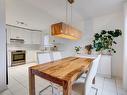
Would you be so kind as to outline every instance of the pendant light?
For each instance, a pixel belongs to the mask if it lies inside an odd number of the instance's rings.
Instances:
[[[81,38],[81,32],[75,28],[70,25],[70,22],[72,24],[72,5],[74,2],[74,0],[67,0],[66,7],[66,23],[62,22],[56,23],[51,25],[51,32],[52,36],[54,36],[64,38],[73,40],[77,40]],[[69,4],[71,9],[68,15],[68,5]],[[69,22],[68,16],[69,14],[71,17],[69,18],[71,18]]]

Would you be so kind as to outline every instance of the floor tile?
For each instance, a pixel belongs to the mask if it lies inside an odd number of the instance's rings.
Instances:
[[[13,95],[9,90],[8,88],[7,90],[3,91],[0,95]]]
[[[117,95],[117,92],[105,90],[103,90],[102,95]]]
[[[8,89],[0,94],[1,95],[29,95],[29,87],[28,83],[29,85],[28,72],[28,67],[35,65],[37,64],[30,63],[32,64],[28,64],[12,67],[9,68],[9,82]],[[119,79],[110,79],[97,76],[96,78],[96,82],[93,86],[96,88],[98,88],[98,95],[127,95],[126,91],[124,91],[122,85],[122,81]],[[50,85],[50,82],[43,79],[39,77],[35,76],[36,88],[36,94],[39,95],[39,91],[40,91],[49,85]],[[46,90],[41,94],[44,95],[51,95],[51,90],[52,92],[51,88],[50,88]],[[91,91],[90,95],[95,95],[95,90],[91,90]],[[84,81],[84,79],[80,79],[77,81]]]

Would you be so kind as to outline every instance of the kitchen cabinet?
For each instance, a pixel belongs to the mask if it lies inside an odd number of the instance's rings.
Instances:
[[[13,39],[23,39],[24,40],[24,44],[41,44],[42,43],[41,39],[42,41],[42,32],[38,31],[33,31],[25,29],[15,27],[9,26],[7,26],[7,43],[11,44],[10,43],[10,39],[12,38]]]
[[[98,74],[104,77],[111,78],[111,64],[112,56],[108,55],[102,55],[102,57],[101,57],[98,69]]]
[[[31,38],[32,44],[41,44],[42,40],[41,42],[42,38],[42,32],[34,31],[35,32],[31,32]]]
[[[25,38],[25,31],[22,29],[8,26],[6,27],[7,35],[7,43],[10,44],[10,39],[20,39],[24,40]]]
[[[7,43],[11,44],[10,43],[10,39],[11,31],[10,33],[6,27],[7,37]]]
[[[8,67],[11,67],[11,51],[8,51],[7,54],[8,61],[7,59],[8,63]]]
[[[32,43],[31,38],[31,32],[29,30],[25,30],[24,33],[24,44],[31,44]]]
[[[37,63],[37,52],[39,52],[39,50],[25,50],[26,52],[26,63],[33,63],[31,62]],[[8,50],[8,55],[7,53],[8,59],[8,67],[11,67],[11,52],[14,50]]]
[[[35,50],[27,50],[26,53],[26,63],[30,63],[33,62],[37,63],[37,51]]]
[[[19,28],[9,27],[8,26],[7,31],[10,32],[10,38],[17,39],[24,39],[24,30]]]

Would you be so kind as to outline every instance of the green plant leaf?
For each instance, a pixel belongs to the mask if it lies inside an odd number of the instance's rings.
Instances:
[[[102,30],[100,34],[98,33],[97,33],[93,36],[95,37],[93,41],[93,48],[97,51],[99,51],[106,50],[110,52],[113,51],[115,54],[116,52],[112,47],[113,44],[117,44],[117,43],[115,40],[114,42],[114,38],[122,35],[122,34],[121,30],[117,29],[114,31],[110,31]]]

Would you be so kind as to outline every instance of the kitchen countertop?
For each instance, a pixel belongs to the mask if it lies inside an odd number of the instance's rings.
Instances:
[[[74,56],[82,58],[92,58],[94,59],[99,55],[95,54],[77,54]]]

